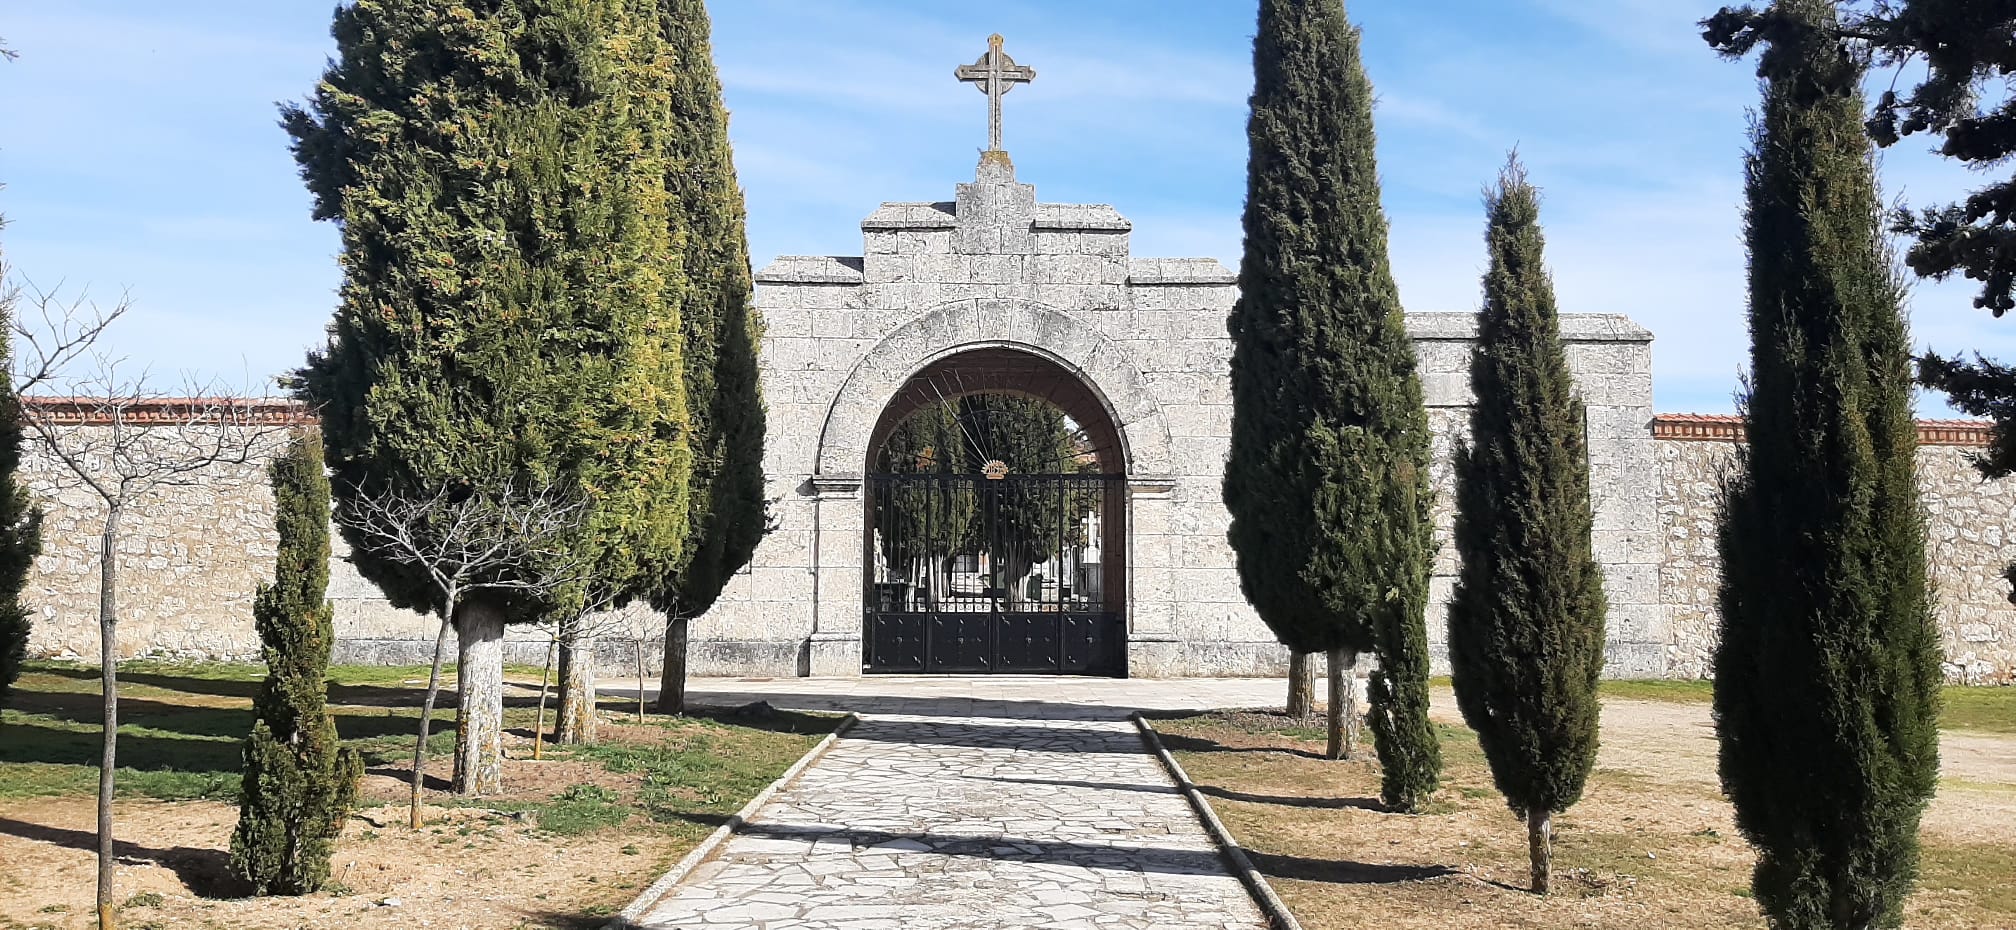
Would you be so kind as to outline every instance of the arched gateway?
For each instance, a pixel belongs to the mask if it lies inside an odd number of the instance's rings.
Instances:
[[[694,626],[693,670],[857,675],[865,671],[1062,671],[1171,676],[1195,667],[1176,636],[1179,589],[1186,613],[1250,643],[1235,668],[1272,662],[1264,630],[1247,614],[1224,539],[1225,516],[1216,496],[1229,425],[1225,315],[1232,305],[1234,276],[1215,259],[1134,261],[1128,252],[1131,224],[1110,207],[1039,204],[1032,186],[1018,183],[1005,153],[994,152],[950,203],[888,203],[863,222],[863,257],[782,257],[757,275],[757,302],[766,323],[763,377],[769,417],[766,463],[777,528],[764,542],[751,569],[732,583],[718,607]],[[890,556],[905,550],[873,521],[901,489],[899,476],[876,477],[875,456],[894,427],[912,413],[974,394],[1013,394],[1053,403],[1081,431],[1089,473],[959,477],[982,522],[991,503],[1039,492],[1097,504],[1074,517],[1073,538],[1039,553],[1044,565],[1011,579],[976,565],[995,552],[969,553],[961,576],[935,585],[891,571]],[[968,613],[986,614],[994,629],[982,631]],[[922,655],[934,628],[946,637]],[[974,654],[975,636],[994,638]]]
[[[765,464],[774,529],[713,609],[693,623],[688,670],[697,675],[858,675],[867,672],[1073,672],[1158,677],[1279,673],[1287,655],[1247,605],[1239,587],[1220,488],[1231,426],[1227,316],[1236,299],[1235,276],[1216,259],[1134,259],[1130,223],[1109,205],[1041,204],[1000,147],[1000,96],[1035,75],[1002,54],[997,36],[984,59],[958,74],[989,94],[994,144],[952,202],[886,203],[864,221],[861,257],[782,257],[756,275],[756,301],[766,323],[761,371],[768,413]],[[1665,667],[1665,629],[1659,606],[1656,467],[1651,436],[1650,334],[1618,316],[1566,316],[1562,327],[1588,411],[1598,546],[1611,602],[1610,674],[1658,675]],[[884,453],[906,418],[930,410],[974,409],[969,396],[1029,397],[1055,407],[1079,434],[1068,465],[1019,467],[969,456],[956,468],[934,453],[913,464]],[[1447,539],[1448,441],[1466,420],[1473,319],[1466,313],[1409,316],[1438,445],[1441,535]],[[1430,633],[1440,649],[1442,608],[1455,566],[1446,544],[1436,569]]]

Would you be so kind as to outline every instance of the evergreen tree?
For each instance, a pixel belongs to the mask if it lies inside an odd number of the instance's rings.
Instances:
[[[1781,24],[1765,44],[1760,67],[1764,99],[1747,165],[1751,372],[1742,407],[1748,439],[1727,481],[1718,542],[1723,570],[1715,700],[1722,782],[1736,809],[1738,826],[1759,852],[1752,888],[1772,927],[1792,930],[1896,927],[1917,870],[1919,817],[1936,784],[1939,649],[1929,601],[1922,513],[1914,471],[1916,436],[1900,288],[1890,271],[1869,142],[1862,130],[1861,64],[1840,46],[1833,0],[1779,0],[1772,9]]]
[[[1944,138],[1939,154],[1984,170],[2007,164],[2016,153],[2016,97],[1989,92],[1990,86],[2016,78],[2016,3],[2011,0],[1849,0],[1834,31],[1846,49],[1889,67],[1923,66],[1921,82],[1901,96],[1894,88],[1883,92],[1865,125],[1878,145],[1889,147],[1916,133],[1936,133]],[[1969,195],[1963,203],[1895,212],[1892,230],[1917,240],[1905,257],[1913,271],[1940,280],[1957,273],[1982,284],[1973,303],[2000,316],[2016,308],[2016,209],[2016,178],[2002,178]],[[1703,23],[1709,43],[1737,54],[1803,28],[1799,18],[1779,8],[1726,7]]]
[[[2007,165],[2016,153],[2016,96],[1990,91],[2016,77],[2016,0],[1863,0],[1847,3],[1839,34],[1848,46],[1884,66],[1912,72],[1923,63],[1922,81],[1902,95],[1892,88],[1880,97],[1866,125],[1877,144],[1888,148],[1915,134],[1939,134],[1944,140],[1938,151],[1947,158],[1984,170]],[[1893,212],[1891,230],[1916,240],[1905,256],[1909,267],[1920,276],[1941,281],[1956,274],[1982,283],[1972,303],[2000,317],[2016,304],[2016,179],[2002,176],[1954,204]],[[1919,359],[1918,376],[1923,385],[1947,393],[1952,405],[1970,415],[1991,418],[1997,423],[1990,448],[1974,462],[1986,478],[2016,475],[2016,368],[1984,357],[1928,353]],[[1709,41],[1733,53],[1743,53],[1787,28],[1788,20],[1776,11],[1747,7],[1725,8],[1704,23]],[[2005,574],[2016,585],[2016,563]]]
[[[321,408],[340,512],[386,493],[424,500],[452,487],[501,498],[557,490],[586,501],[570,560],[597,568],[591,588],[643,594],[664,584],[663,566],[679,564],[689,532],[687,480],[692,467],[680,313],[689,286],[677,243],[684,235],[666,183],[677,65],[650,0],[503,0],[474,6],[448,0],[367,0],[338,8],[334,30],[339,52],[307,108],[287,108],[283,117],[319,217],[341,223],[345,280],[330,343],[303,371],[301,394]],[[468,794],[500,787],[502,638],[504,622],[530,620],[568,606],[490,587],[457,609],[461,692],[456,788]],[[434,593],[421,572],[358,547],[358,568],[398,605],[426,609]],[[551,566],[523,566],[515,571],[545,575]]]
[[[1375,160],[1371,89],[1359,56],[1359,36],[1338,0],[1261,0],[1254,57],[1256,77],[1249,128],[1250,158],[1240,299],[1231,316],[1234,411],[1232,444],[1224,490],[1243,589],[1263,620],[1292,651],[1331,653],[1333,755],[1342,752],[1345,666],[1367,647],[1378,651],[1373,727],[1385,773],[1384,799],[1397,809],[1414,809],[1431,792],[1439,774],[1439,754],[1427,716],[1425,604],[1432,546],[1428,477],[1429,433],[1413,351],[1390,270]]]
[[[876,535],[886,564],[895,575],[926,587],[932,600],[942,596],[950,575],[949,560],[970,544],[969,534],[976,515],[977,498],[969,482],[948,480],[924,483],[894,483],[884,487],[874,499]],[[970,473],[956,403],[933,404],[907,417],[893,429],[879,451],[876,468],[883,474],[912,475],[962,475]]]
[[[995,585],[1005,590],[1011,606],[1027,599],[1026,581],[1035,567],[1055,556],[1068,528],[1075,527],[1084,504],[1079,495],[1061,493],[1057,487],[1011,482],[980,481],[976,489],[983,518],[968,524],[975,537],[970,548],[991,553],[989,563]],[[1051,475],[1075,472],[1079,464],[1073,434],[1061,409],[1038,398],[1000,393],[970,395],[959,399],[961,433],[968,441],[966,474],[981,474],[989,462],[1001,461],[1011,475]]]
[[[327,711],[325,683],[333,638],[333,609],[324,596],[329,573],[330,488],[319,438],[299,433],[270,468],[275,498],[278,543],[274,584],[260,586],[254,601],[254,615],[268,672],[254,700],[257,719],[245,747],[240,819],[231,841],[232,869],[259,894],[306,894],[319,890],[328,878],[333,845],[355,799],[363,762],[354,750],[341,747],[333,718]]]
[[[671,90],[672,123],[667,134],[666,178],[676,227],[684,231],[683,262],[689,281],[679,309],[685,345],[685,377],[694,459],[685,557],[671,572],[657,605],[671,616],[660,696],[661,712],[683,711],[685,638],[688,621],[711,607],[733,574],[749,562],[766,528],[762,458],[766,419],[759,386],[760,321],[753,308],[744,201],[736,179],[721,88],[711,51],[709,18],[703,0],[661,0],[658,21],[677,70]]]
[[[0,711],[8,705],[13,685],[21,673],[31,626],[31,614],[20,599],[34,562],[41,550],[41,511],[18,475],[25,432],[19,398],[13,394],[10,385],[0,385]],[[11,294],[0,291],[0,333],[10,333],[14,310]],[[0,369],[5,367],[12,340],[0,339]],[[0,260],[0,279],[6,275],[5,262]],[[4,229],[5,219],[0,217],[0,229]]]
[[[1466,721],[1477,733],[1497,785],[1514,812],[1528,821],[1533,890],[1548,893],[1551,873],[1551,817],[1578,801],[1596,757],[1600,705],[1597,694],[1605,644],[1602,578],[1591,548],[1592,515],[1583,404],[1576,396],[1561,340],[1552,283],[1543,263],[1544,237],[1538,222],[1538,196],[1515,158],[1487,199],[1489,267],[1471,376],[1474,395],[1469,439],[1456,449],[1457,509],[1454,538],[1463,561],[1449,613],[1449,649],[1456,695]]]

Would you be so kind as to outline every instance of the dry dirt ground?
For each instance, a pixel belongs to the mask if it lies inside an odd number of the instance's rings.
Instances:
[[[812,746],[835,721],[784,713],[757,719],[653,718],[643,725],[606,703],[601,745],[575,753],[549,747],[546,760],[531,760],[531,710],[514,705],[508,714],[506,793],[460,805],[428,806],[421,832],[406,828],[409,763],[377,761],[363,781],[361,809],[348,821],[335,853],[330,888],[305,898],[244,898],[229,876],[228,849],[238,807],[225,799],[161,800],[123,796],[115,806],[121,927],[215,930],[389,930],[393,928],[568,930],[596,928]],[[69,695],[59,674],[30,672],[27,716],[14,714],[0,734],[0,787],[29,793],[37,783],[53,785],[41,796],[0,795],[0,930],[84,930],[95,922],[95,803],[67,764],[5,761],[33,753],[8,740],[39,738],[55,752],[76,749],[60,742]],[[151,734],[234,755],[243,723],[233,716],[216,721],[218,736],[195,740],[194,713],[249,714],[244,699],[202,695],[195,688],[231,689],[192,678],[176,678],[177,692],[161,691],[155,729],[121,737],[140,754]],[[430,799],[442,801],[451,761],[438,753],[429,764]],[[345,730],[379,710],[343,703],[334,707]],[[178,746],[178,764],[208,757]],[[157,773],[141,772],[127,780],[143,789]],[[384,736],[365,746],[394,745],[401,737]]]
[[[1747,888],[1753,856],[1736,831],[1716,783],[1714,737],[1706,705],[1606,699],[1599,762],[1583,802],[1557,820],[1555,894],[1543,900],[1528,893],[1524,829],[1495,791],[1474,738],[1454,713],[1453,695],[1443,689],[1435,695],[1437,721],[1443,724],[1444,782],[1428,814],[1409,817],[1377,811],[1377,764],[1323,762],[1321,731],[1271,713],[1229,713],[1155,722],[1178,757],[1305,927],[1316,930],[1375,926],[1392,930],[1482,930],[1486,928],[1746,928],[1764,928]],[[1949,732],[1942,741],[1942,784],[1924,822],[1924,875],[1908,909],[1907,927],[1946,930],[2011,930],[2016,920],[2016,736]]]
[[[289,899],[215,899],[207,897],[226,870],[226,850],[238,810],[224,803],[132,801],[117,806],[118,833],[143,840],[119,843],[118,887],[127,904],[120,921],[125,928],[433,928],[594,927],[603,922],[591,916],[618,908],[687,847],[679,838],[661,835],[634,838],[612,831],[561,840],[542,836],[528,824],[481,811],[429,808],[429,826],[418,834],[406,829],[403,805],[366,809],[347,826],[333,865],[340,892]],[[55,799],[30,806],[8,805],[0,848],[6,875],[0,882],[0,927],[83,929],[94,925],[94,802],[88,799]]]

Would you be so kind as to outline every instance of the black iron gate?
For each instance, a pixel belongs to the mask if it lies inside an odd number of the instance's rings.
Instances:
[[[871,568],[866,601],[864,666],[871,673],[986,673],[1119,675],[1124,673],[1124,550],[1118,542],[1124,478],[1106,475],[1005,475],[997,465],[982,475],[919,474],[877,475],[868,479]]]

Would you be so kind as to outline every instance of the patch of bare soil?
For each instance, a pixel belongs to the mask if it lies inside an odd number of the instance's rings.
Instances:
[[[529,758],[530,740],[511,739],[503,794],[477,802],[494,808],[425,806],[422,831],[407,828],[410,768],[402,765],[371,771],[360,784],[361,809],[348,820],[334,856],[331,887],[318,894],[299,898],[247,899],[229,874],[228,849],[238,812],[234,805],[210,801],[121,801],[115,809],[118,860],[117,881],[122,928],[246,930],[385,930],[419,928],[438,930],[585,930],[598,927],[706,835],[711,823],[640,824],[562,837],[540,830],[536,816],[519,811],[577,785],[595,785],[625,796],[641,786],[641,773],[616,773],[591,760]],[[0,930],[81,930],[95,926],[95,802],[89,798],[68,797],[0,801]],[[663,729],[604,722],[604,739],[633,743],[668,738]],[[442,800],[453,760],[436,755],[428,763],[429,799]]]
[[[1437,722],[1445,723],[1445,779],[1428,812],[1413,817],[1380,811],[1375,762],[1322,762],[1320,726],[1264,712],[1239,712],[1155,723],[1191,775],[1306,928],[1324,930],[1373,926],[1395,930],[1485,930],[1489,928],[1566,928],[1760,930],[1765,926],[1747,890],[1754,856],[1734,828],[1731,809],[1718,791],[1713,731],[1707,706],[1640,701],[1606,701],[1601,754],[1582,803],[1556,819],[1555,893],[1544,899],[1529,894],[1524,824],[1507,810],[1472,735],[1462,726],[1449,691],[1434,695]],[[1984,930],[2016,928],[2016,895],[2006,880],[2016,842],[2016,741],[1968,735],[1945,739],[1945,782],[1925,821],[1925,876],[1910,904],[1907,926]]]
[[[1922,827],[1927,837],[1962,843],[2016,842],[2016,738],[1966,732],[1946,732],[1941,735],[1941,788],[1926,813]],[[1635,772],[1659,781],[1699,785],[1712,794],[1718,790],[1715,730],[1708,705],[1614,699],[1605,701],[1598,766]],[[1460,726],[1452,692],[1437,693],[1436,718]]]
[[[632,837],[614,831],[564,839],[540,834],[531,824],[500,813],[471,809],[426,808],[428,826],[418,833],[407,829],[403,805],[364,809],[347,824],[334,863],[335,892],[294,899],[233,899],[228,876],[229,837],[238,817],[234,806],[213,802],[131,802],[117,806],[118,832],[147,842],[119,844],[118,889],[129,905],[121,915],[127,928],[358,928],[577,928],[599,923],[579,916],[592,910],[617,908],[684,850],[663,834]],[[86,798],[9,804],[0,824],[0,860],[7,864],[0,892],[1,927],[80,929],[95,926],[94,805]]]

